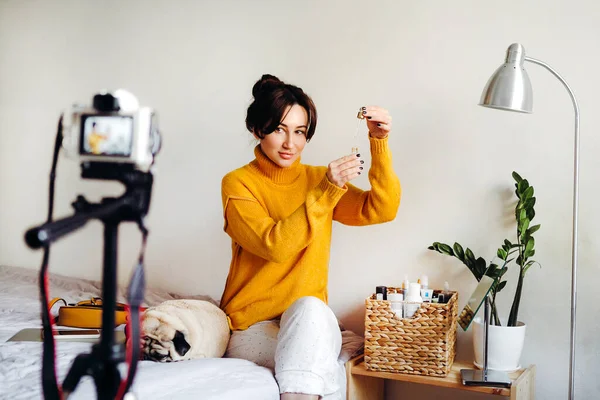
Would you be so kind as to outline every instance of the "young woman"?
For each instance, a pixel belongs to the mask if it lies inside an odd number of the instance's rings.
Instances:
[[[395,218],[400,200],[400,183],[393,170],[388,138],[391,128],[391,118],[385,109],[378,107],[362,107],[369,134],[372,165],[368,172],[371,190],[364,191],[350,184],[351,180],[366,172],[360,154],[351,154],[333,161],[326,167],[309,166],[301,163],[301,154],[315,133],[317,114],[313,101],[302,89],[283,82],[271,75],[263,75],[252,89],[254,100],[247,110],[246,127],[260,143],[254,150],[255,160],[227,174],[222,181],[222,197],[225,221],[224,230],[232,238],[232,258],[229,273],[220,306],[227,314],[232,332],[226,356],[246,359],[274,370],[282,399],[339,399],[339,390],[345,379],[337,360],[340,353],[341,335],[337,319],[327,304],[327,286],[332,220],[355,226],[388,222]]]

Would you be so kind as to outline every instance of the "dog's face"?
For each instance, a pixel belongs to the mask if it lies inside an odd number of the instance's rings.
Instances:
[[[143,318],[141,339],[142,343],[142,359],[162,362],[167,362],[178,361],[186,359],[185,355],[187,354],[191,347],[186,338],[186,332],[185,328],[177,326],[170,321],[165,321],[161,314],[152,312],[146,313]]]
[[[189,350],[190,346],[182,332],[177,330],[174,334],[171,339],[166,338],[162,339],[155,337],[152,335],[144,335],[142,338],[142,351],[143,359],[161,362],[170,362],[183,360],[185,355]]]

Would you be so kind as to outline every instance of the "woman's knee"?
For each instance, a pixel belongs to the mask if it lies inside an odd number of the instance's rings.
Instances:
[[[287,309],[282,317],[282,323],[293,315],[302,315],[302,319],[306,321],[309,320],[313,320],[316,322],[333,326],[338,326],[336,317],[332,310],[319,298],[312,296],[305,296],[298,299]]]
[[[331,311],[327,305],[320,299],[316,297],[312,296],[305,296],[297,299],[288,309],[300,309],[306,312],[322,312]]]

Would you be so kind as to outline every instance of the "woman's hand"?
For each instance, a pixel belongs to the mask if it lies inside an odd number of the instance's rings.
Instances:
[[[327,174],[326,175],[329,181],[339,187],[344,187],[346,183],[360,175],[363,169],[364,161],[360,158],[360,154],[352,154],[331,162],[328,166]]]
[[[381,139],[386,138],[391,130],[391,126],[392,118],[389,114],[388,110],[377,106],[368,106],[362,108],[362,112],[365,119],[367,123],[367,127],[370,135],[372,137]]]

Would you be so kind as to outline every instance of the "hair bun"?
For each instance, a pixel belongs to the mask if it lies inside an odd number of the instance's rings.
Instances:
[[[253,87],[252,92],[253,97],[256,98],[264,91],[268,89],[276,87],[284,84],[280,79],[272,75],[268,74],[264,74],[259,81],[257,81]]]

